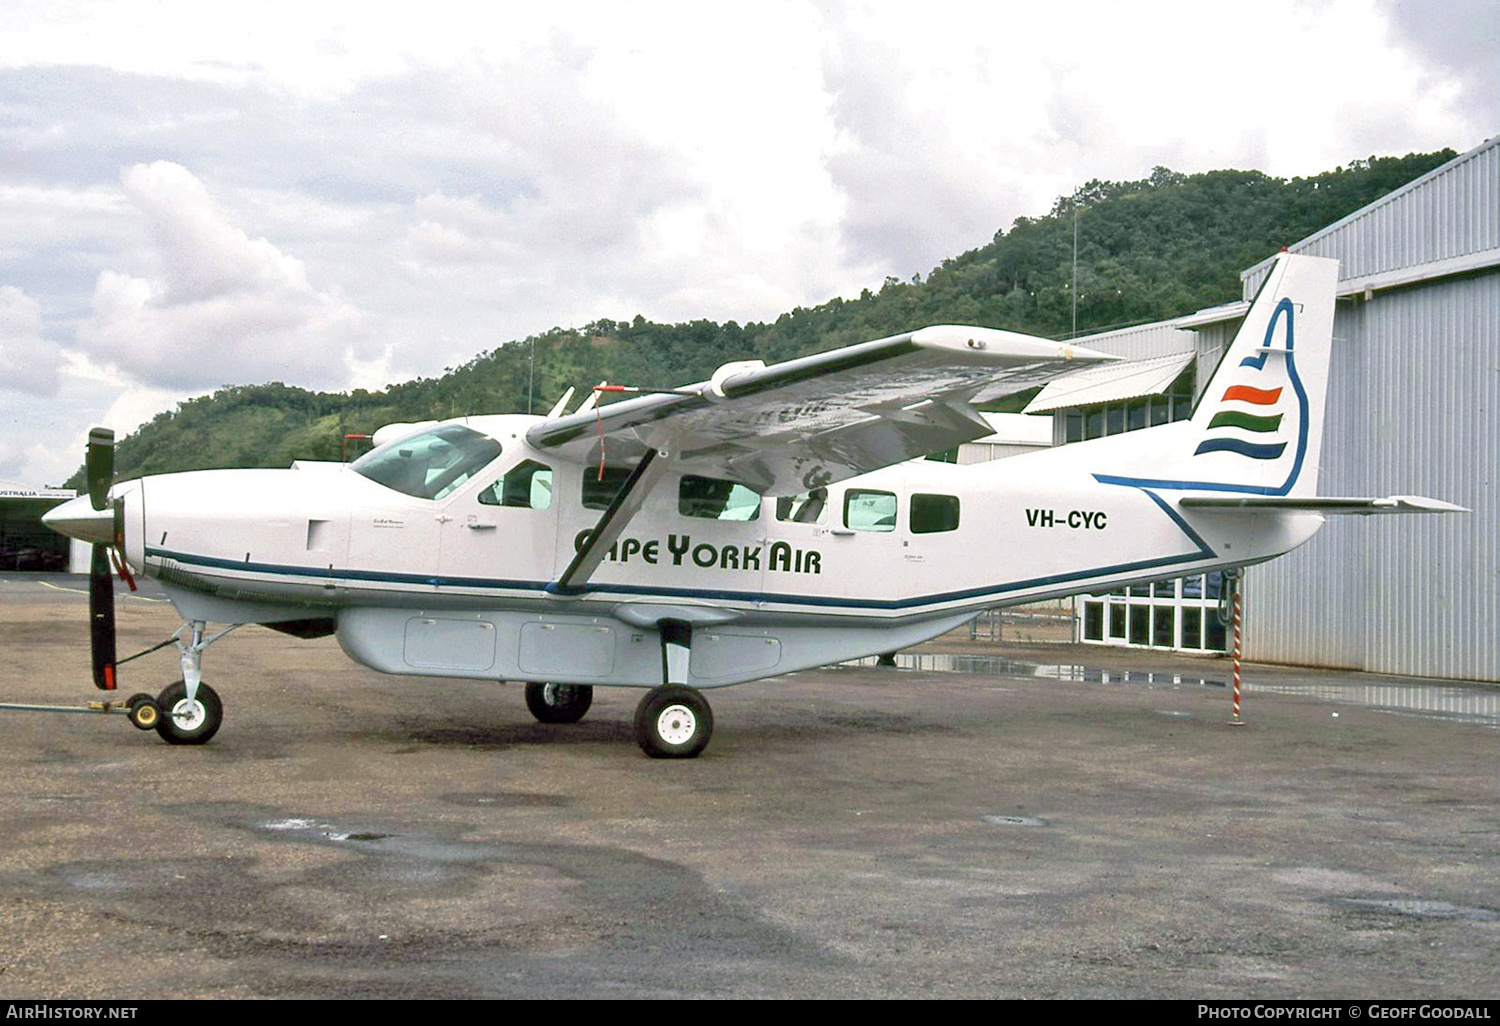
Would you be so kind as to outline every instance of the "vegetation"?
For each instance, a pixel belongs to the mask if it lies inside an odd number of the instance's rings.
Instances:
[[[936,323],[969,323],[1062,338],[1071,332],[1074,218],[1078,234],[1077,326],[1079,334],[1172,317],[1238,297],[1239,272],[1454,157],[1446,150],[1397,158],[1369,158],[1311,178],[1277,179],[1258,172],[1225,170],[1187,176],[1159,167],[1146,179],[1128,182],[1092,181],[1057,202],[1045,217],[1021,217],[986,244],[905,282],[889,276],[880,290],[784,313],[773,322],[742,325],[702,320],[679,324],[601,320],[580,329],[557,329],[501,346],[442,376],[388,386],[384,392],[316,393],[278,383],[225,388],[160,415],[120,442],[115,463],[120,477],[223,466],[287,466],[293,458],[338,459],[346,433],[369,433],[384,423],[528,409],[529,400],[542,408],[571,385],[584,389],[602,380],[651,385],[674,385],[707,378],[724,361],[759,357],[768,363]],[[80,487],[82,469],[68,484]]]

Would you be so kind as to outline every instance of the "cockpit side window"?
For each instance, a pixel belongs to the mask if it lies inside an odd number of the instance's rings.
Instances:
[[[528,459],[509,470],[502,478],[480,492],[478,497],[480,504],[541,510],[549,509],[552,501],[552,468]]]
[[[407,495],[423,499],[442,499],[502,454],[500,442],[462,425],[446,424],[384,445],[362,456],[351,465],[351,469],[373,481]]]

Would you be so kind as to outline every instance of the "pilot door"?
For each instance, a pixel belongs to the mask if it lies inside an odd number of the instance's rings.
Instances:
[[[478,488],[465,489],[443,510],[440,555],[440,575],[447,586],[541,588],[553,578],[557,514],[553,493],[553,468],[527,458],[493,479],[481,478]]]

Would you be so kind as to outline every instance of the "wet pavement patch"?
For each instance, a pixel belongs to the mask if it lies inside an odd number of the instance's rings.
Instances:
[[[440,801],[462,807],[487,808],[561,808],[574,806],[575,802],[573,798],[566,796],[519,792],[452,792],[438,796]]]
[[[1500,727],[1500,689],[1451,683],[1395,682],[1386,683],[1346,682],[1335,680],[1286,681],[1284,669],[1277,669],[1271,680],[1259,679],[1253,674],[1242,686],[1246,694],[1298,696],[1335,704],[1356,706],[1387,712],[1489,727]],[[902,651],[895,656],[898,669],[937,673],[964,673],[1012,679],[1040,678],[1115,686],[1126,685],[1149,689],[1226,688],[1225,680],[1167,671],[1147,670],[1104,670],[1078,664],[1039,664],[992,656]],[[844,668],[867,669],[875,664],[875,656],[840,664]]]
[[[1335,901],[1340,905],[1357,911],[1373,913],[1391,913],[1402,916],[1444,919],[1459,919],[1477,922],[1500,922],[1500,911],[1486,908],[1455,905],[1446,901],[1415,899],[1375,899],[1339,898]]]

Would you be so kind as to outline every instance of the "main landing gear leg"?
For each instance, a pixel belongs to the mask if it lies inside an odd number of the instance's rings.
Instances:
[[[637,743],[652,758],[692,758],[701,753],[711,737],[713,726],[712,714],[709,704],[700,692],[686,685],[691,646],[691,625],[680,621],[666,620],[659,625],[662,647],[663,685],[650,690],[638,705],[634,722]]]

